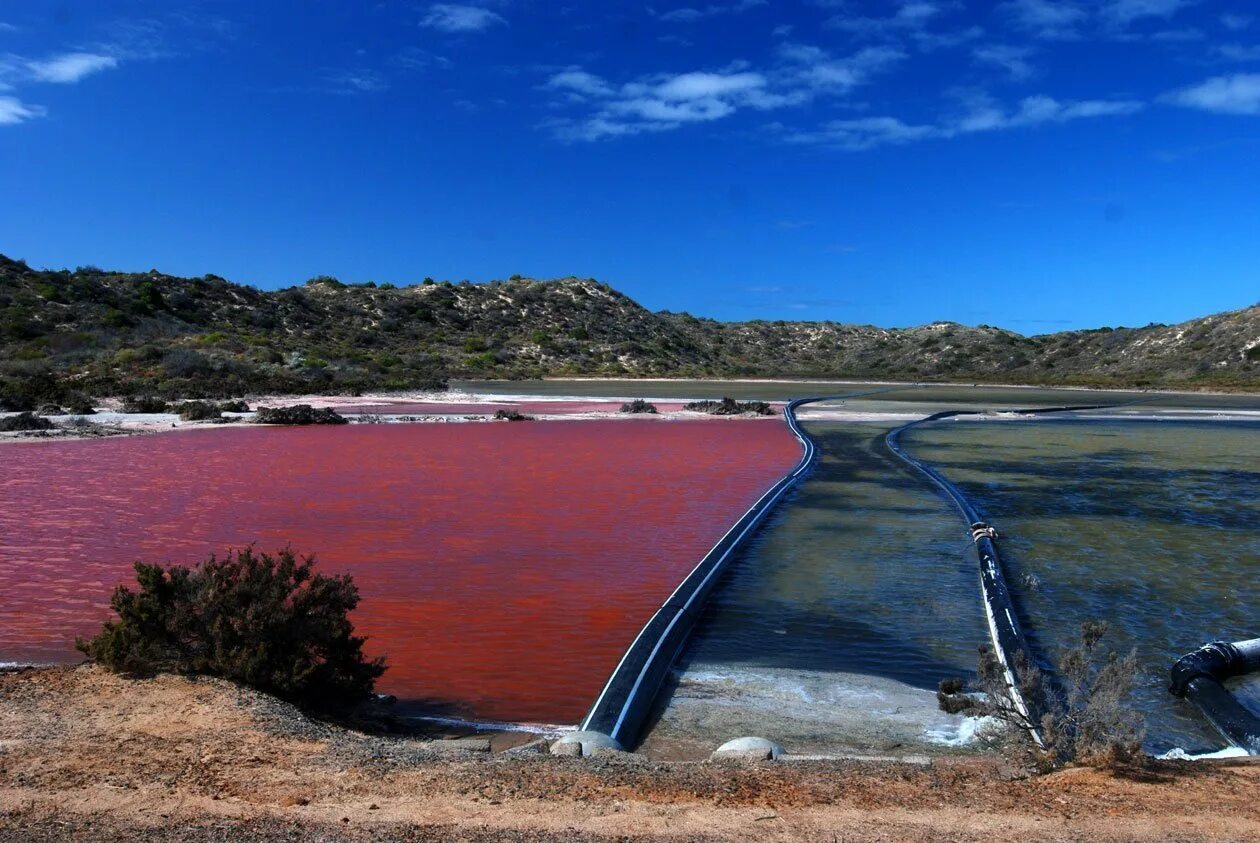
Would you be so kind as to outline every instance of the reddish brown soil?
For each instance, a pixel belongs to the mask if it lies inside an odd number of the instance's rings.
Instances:
[[[658,763],[631,754],[569,760],[541,754],[473,753],[443,750],[417,738],[373,736],[309,720],[284,703],[221,681],[163,677],[138,682],[84,667],[31,670],[0,675],[0,840],[550,840],[601,839],[636,840],[985,841],[1260,840],[1260,765],[1245,762],[1161,763],[1142,774],[1128,777],[1083,768],[1034,777],[999,762],[971,759],[918,766],[831,761],[750,764]]]

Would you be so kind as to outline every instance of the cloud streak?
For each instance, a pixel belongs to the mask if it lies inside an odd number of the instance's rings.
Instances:
[[[1000,16],[1004,17],[1011,26],[1029,36],[1045,41],[1065,41],[1082,39],[1087,33],[1100,34],[1106,37],[1133,37],[1129,30],[1134,24],[1154,19],[1167,21],[1183,10],[1197,4],[1200,0],[1104,0],[1092,3],[1081,0],[1004,0],[997,7]]]
[[[426,14],[420,21],[421,26],[437,29],[449,33],[469,33],[484,30],[497,25],[506,25],[507,21],[502,16],[491,10],[478,6],[439,3],[431,5]]]
[[[118,60],[114,56],[95,53],[79,52],[64,53],[42,61],[27,62],[27,67],[31,77],[35,81],[66,84],[75,83],[87,76],[118,66]]]
[[[701,7],[681,7],[655,14],[658,20],[674,23],[690,23],[721,15],[732,14],[740,14],[754,8],[768,5],[768,0],[737,0],[737,2],[726,4],[712,4]]]
[[[1031,48],[999,44],[978,46],[972,50],[972,58],[978,64],[998,67],[1006,71],[1011,80],[1018,81],[1029,79],[1036,75],[1036,70],[1029,60],[1035,51]]]
[[[12,96],[0,96],[0,125],[16,125],[45,115],[45,110],[42,106],[29,105]]]
[[[1006,0],[996,8],[1017,29],[1042,40],[1072,40],[1080,37],[1079,28],[1086,22],[1088,15],[1082,7],[1070,0]]]
[[[1130,100],[1086,100],[1060,101],[1048,96],[1039,95],[1023,98],[1014,109],[1005,109],[987,97],[976,97],[962,113],[938,122],[923,124],[908,123],[896,117],[884,116],[829,121],[815,131],[791,132],[780,130],[785,140],[791,143],[823,146],[849,151],[862,151],[889,145],[901,145],[932,139],[949,139],[967,135],[1028,128],[1049,124],[1061,124],[1089,118],[1135,114],[1144,107],[1142,103]]]
[[[1222,114],[1260,116],[1260,74],[1235,74],[1216,77],[1166,94],[1163,99],[1174,105]]]

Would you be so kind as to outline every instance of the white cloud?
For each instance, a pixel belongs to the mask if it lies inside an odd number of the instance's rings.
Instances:
[[[889,46],[870,47],[838,59],[819,47],[797,44],[780,45],[775,64],[763,70],[752,70],[746,62],[735,62],[720,70],[655,75],[616,85],[580,67],[570,67],[553,74],[542,87],[563,95],[557,106],[574,106],[590,110],[585,117],[558,118],[545,124],[564,140],[592,140],[676,129],[685,125],[720,120],[741,110],[768,111],[802,105],[820,97],[842,95],[906,57],[903,51]]]
[[[352,94],[380,92],[389,89],[389,81],[378,72],[368,69],[360,69],[339,72],[328,78],[331,93]]]
[[[114,56],[81,52],[74,52],[56,56],[46,60],[28,62],[27,67],[32,78],[38,81],[57,83],[74,83],[87,76],[100,71],[118,66],[118,61]]]
[[[799,132],[786,135],[786,140],[793,143],[814,144],[854,151],[866,150],[883,145],[898,145],[928,138],[940,136],[937,127],[925,125],[911,125],[897,118],[885,116],[844,120],[834,120],[825,124],[818,130],[811,132]]]
[[[1007,0],[999,5],[999,12],[1008,18],[1015,27],[1038,38],[1049,40],[1065,40],[1079,37],[1079,27],[1086,22],[1087,15],[1084,9],[1070,0]]]
[[[1249,28],[1256,19],[1252,16],[1233,13],[1225,13],[1220,16],[1221,24],[1227,29],[1231,31],[1240,31]]]
[[[1260,115],[1260,74],[1237,74],[1212,78],[1196,85],[1189,86],[1167,94],[1163,99],[1176,105],[1218,113],[1244,115]]]
[[[449,70],[453,65],[452,61],[444,56],[416,47],[407,47],[394,55],[390,60],[391,65],[402,69],[414,71],[435,67]]]
[[[841,13],[827,21],[828,27],[869,35],[880,35],[892,32],[921,29],[953,7],[952,3],[933,2],[929,0],[904,0],[892,15],[885,17],[856,17]]]
[[[677,128],[685,124],[714,121],[729,116],[742,107],[761,108],[778,107],[768,101],[767,80],[762,74],[748,72],[693,72],[639,80],[618,87],[580,68],[572,67],[552,75],[543,87],[565,93],[570,101],[594,105],[596,112],[584,119],[551,121],[550,126],[559,137],[568,140],[594,140]]]
[[[1104,20],[1122,27],[1140,19],[1154,17],[1167,18],[1198,1],[1196,0],[1110,0],[1101,8],[1101,14]]]
[[[0,21],[0,32],[10,32],[17,31],[18,27],[12,24],[6,22]]]
[[[1034,52],[1032,48],[998,44],[978,46],[972,50],[972,57],[979,64],[995,66],[1006,70],[1012,80],[1027,80],[1035,75],[1035,69],[1029,59]]]
[[[483,30],[495,25],[506,24],[506,20],[500,15],[488,9],[476,6],[440,3],[432,5],[420,23],[424,26],[452,33],[473,32]]]
[[[652,93],[665,100],[688,100],[728,96],[763,87],[767,84],[764,77],[756,73],[738,73],[726,75],[716,73],[692,72],[676,76],[657,86]]]
[[[898,4],[891,14],[881,17],[860,16],[849,13],[850,7],[843,4],[834,5],[842,11],[825,22],[826,27],[848,32],[855,37],[896,43],[909,41],[925,51],[956,46],[982,37],[985,30],[975,25],[958,29],[932,29],[932,25],[964,6],[957,0],[898,0]]]
[[[736,107],[727,101],[714,97],[673,101],[645,97],[619,101],[609,105],[609,112],[619,116],[633,118],[652,123],[675,124],[712,121],[728,116],[736,111]]]
[[[1260,45],[1247,46],[1236,44],[1225,44],[1217,47],[1216,51],[1220,57],[1229,61],[1240,62],[1251,62],[1260,61]]]
[[[649,132],[658,132],[676,129],[681,124],[662,122],[630,122],[598,115],[579,121],[559,120],[549,121],[543,125],[551,129],[558,139],[569,141],[578,141],[591,142],[611,138],[631,136]]]
[[[779,46],[779,56],[790,66],[782,72],[795,84],[813,92],[834,93],[844,93],[865,82],[872,76],[886,70],[907,58],[907,54],[899,48],[886,46],[866,47],[849,56],[838,58],[832,56],[826,51],[816,46],[790,43]]]
[[[1202,35],[1192,30],[1177,30],[1145,35],[1139,35],[1129,31],[1129,27],[1141,21],[1152,19],[1168,20],[1182,10],[1196,4],[1201,0],[1096,0],[1092,3],[1081,0],[1003,0],[996,9],[1015,28],[1041,40],[1075,40],[1090,32],[1110,38],[1141,40],[1149,37],[1156,40],[1185,40]]]
[[[682,7],[655,14],[659,20],[669,22],[688,23],[724,14],[739,14],[754,8],[768,4],[768,0],[736,0],[736,2],[727,4],[712,4],[701,7]]]
[[[603,97],[612,95],[614,91],[613,87],[597,76],[577,67],[571,67],[552,76],[544,87],[572,92],[577,95],[589,97]]]
[[[0,125],[15,125],[36,118],[44,116],[46,112],[41,106],[29,105],[12,96],[0,96]]]
[[[974,97],[964,111],[950,118],[931,124],[912,124],[891,116],[829,121],[816,131],[783,133],[785,140],[794,143],[820,145],[852,151],[866,150],[885,145],[899,145],[930,139],[947,139],[965,135],[1025,128],[1046,124],[1059,124],[1087,118],[1133,114],[1144,108],[1140,102],[1099,100],[1059,101],[1047,96],[1040,95],[1025,98],[1012,110],[1006,110],[985,96]]]

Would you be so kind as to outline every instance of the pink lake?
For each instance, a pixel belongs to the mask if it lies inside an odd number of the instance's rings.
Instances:
[[[441,713],[487,719],[573,724],[579,719],[638,630],[686,573],[751,503],[797,461],[799,446],[781,421],[617,421],[447,425],[356,425],[345,427],[205,429],[103,440],[22,442],[0,446],[0,661],[75,661],[74,636],[91,634],[108,615],[108,594],[117,583],[132,580],[132,560],[194,562],[213,552],[254,542],[263,550],[284,546],[318,554],[322,571],[351,573],[363,594],[355,625],[391,665],[377,688]]]

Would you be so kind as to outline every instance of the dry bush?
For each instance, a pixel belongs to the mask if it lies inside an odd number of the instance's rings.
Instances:
[[[1142,715],[1132,708],[1130,698],[1138,674],[1135,650],[1122,657],[1112,650],[1104,654],[1099,646],[1108,626],[1099,620],[1083,623],[1077,643],[1059,654],[1059,669],[1052,682],[1020,652],[1012,669],[1019,696],[1011,690],[1006,670],[991,647],[981,646],[976,680],[970,687],[960,678],[942,680],[937,694],[943,711],[994,719],[1029,739],[1040,733],[1042,760],[1049,768],[1071,763],[1114,768],[1141,764],[1145,757],[1140,749],[1145,727]]]

